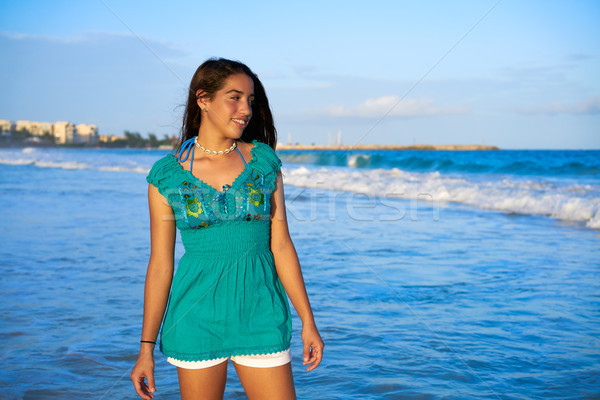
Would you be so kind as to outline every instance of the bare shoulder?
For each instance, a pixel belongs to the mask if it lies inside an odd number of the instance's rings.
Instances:
[[[244,157],[245,160],[250,160],[252,157],[251,151],[255,144],[251,142],[247,142],[237,141],[237,146],[240,151]]]

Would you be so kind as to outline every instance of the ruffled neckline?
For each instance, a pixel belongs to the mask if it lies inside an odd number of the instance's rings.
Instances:
[[[195,182],[201,186],[222,196],[226,191],[225,190],[221,191],[218,190],[201,179],[196,177],[191,171],[185,169],[179,162],[177,156],[173,154],[169,154],[168,156],[171,161],[178,167],[179,171],[191,180]],[[239,182],[244,180],[246,174],[251,170],[250,166],[256,163],[257,159],[256,152],[260,142],[255,139],[251,142],[255,145],[250,149],[251,156],[251,160],[247,162],[244,168],[240,173],[229,186],[227,191],[233,189]]]

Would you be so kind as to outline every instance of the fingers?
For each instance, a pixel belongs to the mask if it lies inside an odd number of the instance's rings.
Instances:
[[[154,398],[153,393],[156,391],[154,377],[154,362],[152,353],[141,353],[137,361],[130,374],[130,376],[137,394],[144,400],[150,400]]]
[[[142,399],[148,400],[152,399],[151,394],[149,393],[143,377],[139,377],[141,378],[139,380],[135,380],[133,381],[136,392]]]
[[[307,370],[308,372],[316,368],[321,362],[323,355],[324,343],[319,334],[314,324],[303,325],[302,335],[303,345],[303,365],[308,365]]]
[[[303,365],[306,365],[308,362],[311,356],[310,348],[310,344],[305,342],[303,346]]]
[[[154,395],[150,392],[155,392],[153,376],[151,374],[151,378],[147,380],[151,381],[150,388],[149,388],[145,381],[144,376],[134,377],[132,375],[132,379],[136,392],[142,399],[149,400],[154,399]]]
[[[310,371],[318,367],[318,366],[321,362],[323,354],[322,349],[321,349],[317,347],[313,349],[313,356],[311,361],[312,361],[311,365],[307,368],[307,371]]]
[[[303,365],[310,365],[307,367],[307,371],[310,371],[316,368],[321,363],[323,354],[323,348],[318,345],[312,345],[308,353],[308,357],[304,356],[304,360]],[[305,352],[306,354],[306,349]]]
[[[148,374],[147,378],[148,382],[149,392],[153,393],[157,390],[155,388],[154,375],[152,374]],[[153,395],[152,396],[153,398]]]

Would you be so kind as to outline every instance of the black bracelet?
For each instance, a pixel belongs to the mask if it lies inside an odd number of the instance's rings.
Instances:
[[[141,343],[151,343],[155,345],[156,345],[156,342],[154,341],[140,340]]]

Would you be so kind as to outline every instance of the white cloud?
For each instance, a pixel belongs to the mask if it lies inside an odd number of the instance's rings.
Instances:
[[[576,114],[596,114],[600,113],[600,97],[596,97],[584,101],[577,104],[572,107],[572,112]]]
[[[527,114],[574,114],[578,115],[583,114],[600,114],[600,97],[595,97],[573,104],[566,104],[558,102],[541,106],[531,107],[526,107],[517,109],[517,112]]]
[[[385,115],[390,116],[427,116],[457,114],[466,114],[469,110],[468,106],[445,107],[435,106],[435,101],[431,99],[401,99],[397,96],[393,95],[389,95],[367,100],[356,106],[345,106],[339,105],[327,107],[324,112],[328,115],[333,116],[371,118],[381,117]]]

